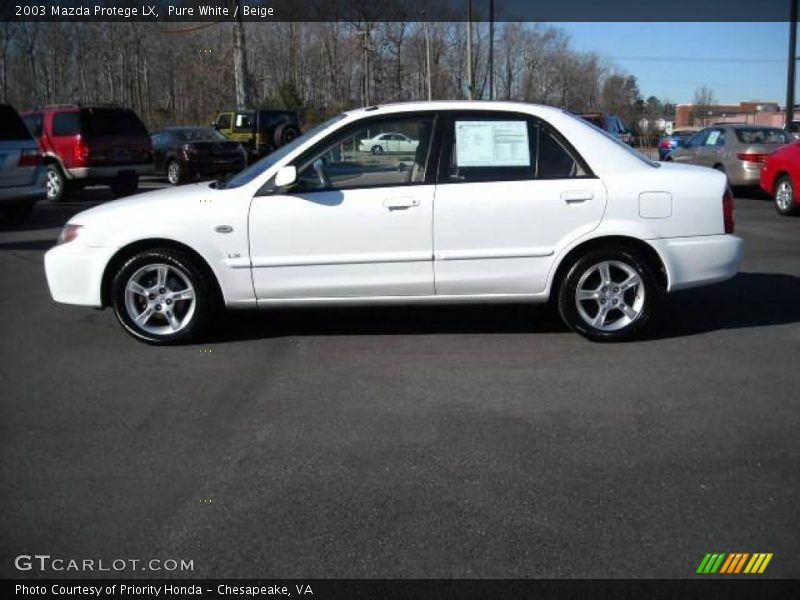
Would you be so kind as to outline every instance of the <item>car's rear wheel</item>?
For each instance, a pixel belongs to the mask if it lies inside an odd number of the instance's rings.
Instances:
[[[123,176],[116,179],[110,185],[111,189],[115,196],[122,197],[135,193],[138,188],[139,179],[137,175],[132,175],[130,176]]]
[[[777,181],[775,185],[774,195],[776,211],[781,215],[788,216],[798,214],[798,207],[795,200],[795,192],[791,178],[787,175],[783,175]]]
[[[649,321],[663,293],[659,285],[652,267],[636,253],[626,248],[610,248],[591,251],[576,260],[569,269],[560,287],[558,298],[559,313],[567,326],[590,340],[608,342],[629,340],[640,333]]]
[[[214,288],[201,267],[193,257],[184,251],[167,248],[144,250],[128,259],[115,275],[112,282],[111,297],[116,317],[125,329],[133,336],[152,344],[171,344],[185,342],[196,338],[204,329],[216,308]]]
[[[171,159],[168,163],[166,169],[168,182],[172,185],[178,185],[183,182],[184,176],[179,162],[175,159]]]
[[[383,153],[383,148],[379,145],[374,145],[371,149],[371,153],[374,155],[379,155]]]
[[[65,189],[65,177],[58,165],[51,163],[46,166],[46,193],[47,199],[53,202],[59,202],[63,197]]]

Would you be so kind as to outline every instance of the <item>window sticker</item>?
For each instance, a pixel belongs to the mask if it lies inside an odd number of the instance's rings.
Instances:
[[[708,137],[705,143],[705,145],[710,146],[716,145],[716,144],[721,132],[717,130],[713,130],[715,131],[710,132]]]
[[[456,166],[461,167],[492,167],[531,166],[527,124],[526,121],[456,121],[455,125],[456,133]]]

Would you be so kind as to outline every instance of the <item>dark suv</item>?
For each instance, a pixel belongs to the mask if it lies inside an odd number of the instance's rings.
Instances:
[[[132,193],[137,189],[139,175],[153,172],[153,151],[151,141],[146,128],[135,112],[129,109],[115,106],[74,104],[49,106],[22,114],[28,126],[37,138],[44,154],[47,171],[47,198],[53,201],[59,201],[65,192],[89,185],[109,185],[117,197]]]
[[[251,161],[262,157],[275,149],[287,144],[301,134],[300,121],[298,114],[290,111],[257,109],[259,110],[232,110],[219,113],[212,126],[230,139],[240,142],[246,150]]]

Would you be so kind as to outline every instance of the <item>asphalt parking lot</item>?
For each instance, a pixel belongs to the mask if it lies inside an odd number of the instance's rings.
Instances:
[[[39,204],[29,226],[0,225],[1,336],[0,357],[0,577],[31,576],[14,569],[14,556],[38,553],[69,559],[166,558],[194,560],[191,577],[690,577],[706,552],[774,552],[766,577],[800,577],[800,219],[779,218],[765,199],[738,199],[737,232],[747,240],[742,274],[726,284],[675,294],[648,340],[618,345],[596,345],[568,332],[546,308],[519,306],[286,310],[228,316],[206,344],[167,348],[148,347],[125,335],[110,312],[58,305],[49,300],[41,258],[69,216],[109,196],[103,189],[89,189],[60,205]],[[124,572],[115,575],[157,577],[164,573]]]

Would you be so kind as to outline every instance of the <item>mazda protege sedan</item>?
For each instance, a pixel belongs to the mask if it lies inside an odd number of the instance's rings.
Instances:
[[[77,214],[65,225],[58,242],[44,257],[51,296],[59,302],[112,308],[123,327],[135,337],[157,345],[196,339],[219,308],[430,302],[544,302],[553,298],[566,325],[593,341],[618,341],[637,335],[655,315],[664,293],[728,279],[736,273],[744,245],[733,233],[734,207],[724,174],[708,168],[650,161],[602,130],[561,109],[519,103],[451,101],[377,106],[337,115],[224,182],[206,182],[114,201]],[[401,134],[419,142],[403,151],[376,154],[361,151],[361,141],[384,133]]]

